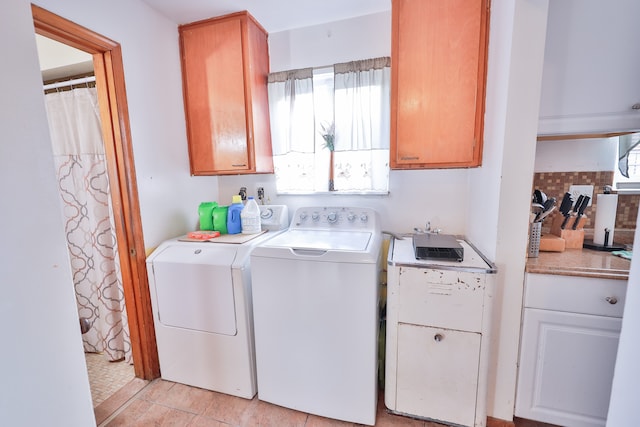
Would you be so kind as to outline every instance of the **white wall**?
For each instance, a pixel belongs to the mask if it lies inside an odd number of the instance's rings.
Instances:
[[[391,11],[364,16],[286,31],[269,34],[271,72],[275,72],[310,67],[321,67],[343,62],[391,55]]]
[[[177,26],[139,0],[94,0],[89,8],[84,0],[37,0],[36,4],[63,17],[88,28],[121,44],[123,58],[129,114],[145,244],[148,248],[156,246],[165,239],[183,234],[197,227],[197,209],[200,202],[217,199],[218,177],[190,177],[183,102]]]
[[[631,262],[625,307],[615,369],[606,427],[623,427],[640,425],[640,413],[638,409],[638,397],[640,390],[640,342],[637,338],[640,334],[640,285],[640,258],[634,257]],[[640,242],[640,226],[635,233],[634,241]],[[640,214],[637,220],[640,221]]]
[[[30,5],[27,0],[14,0],[0,4],[0,47],[4,65],[0,81],[0,126],[4,134],[0,146],[0,195],[3,201],[0,276],[3,292],[0,302],[0,321],[4,346],[0,393],[0,425],[40,425],[89,426],[95,423],[81,340],[57,191]],[[122,49],[134,154],[146,247],[155,246],[164,239],[181,234],[196,227],[198,202],[217,198],[217,177],[190,177],[189,173],[178,47],[178,35],[176,26],[137,0],[96,0],[88,7],[83,0],[40,0],[35,4],[121,43]]]
[[[0,367],[0,426],[90,426],[95,424],[88,379],[86,371],[68,257],[64,243],[63,226],[54,178],[54,169],[43,97],[29,0],[14,0],[0,5],[0,51],[4,57],[0,81],[0,127],[2,134],[0,145],[0,196],[2,200],[0,278],[2,293],[0,300],[0,334],[3,340],[2,363]]]
[[[470,197],[470,214],[468,218],[468,236],[488,257],[494,260],[498,268],[494,305],[488,397],[488,415],[510,421],[513,416],[518,355],[530,196],[532,182],[545,40],[548,0],[493,0],[492,4],[485,122],[484,159],[482,168],[472,170],[469,177]]]
[[[301,206],[367,206],[375,208],[380,213],[383,229],[399,233],[412,231],[414,227],[424,228],[427,221],[449,234],[464,234],[469,206],[468,198],[469,192],[467,169],[450,169],[446,170],[390,171],[390,188],[388,196],[338,195],[288,196],[277,196],[274,175],[263,175],[219,177],[219,195],[221,203],[230,203],[231,197],[243,186],[247,187],[249,195],[255,195],[256,186],[263,186],[271,204],[287,204],[291,212]],[[279,71],[307,67],[324,66],[347,61],[391,55],[391,11],[351,19],[270,34],[269,40],[271,71]]]
[[[617,149],[618,137],[610,138],[595,138],[571,140],[539,141],[536,147],[535,172],[549,172],[614,171],[617,166]]]

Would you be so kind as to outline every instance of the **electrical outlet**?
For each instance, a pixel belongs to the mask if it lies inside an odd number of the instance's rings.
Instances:
[[[569,188],[569,192],[571,195],[573,201],[575,202],[580,195],[591,197],[587,206],[592,206],[594,186],[592,185],[571,185]]]
[[[247,188],[245,187],[241,187],[238,193],[243,201],[247,200]]]

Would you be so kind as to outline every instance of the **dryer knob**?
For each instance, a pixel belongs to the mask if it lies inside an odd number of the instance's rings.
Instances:
[[[262,219],[268,219],[272,217],[273,215],[273,211],[271,208],[267,208],[263,210],[262,210],[260,215]]]
[[[300,212],[300,219],[301,221],[305,221],[306,220],[308,216],[306,212],[302,212],[301,214]]]
[[[349,222],[354,222],[356,218],[356,215],[352,212],[349,213],[347,218]]]
[[[313,212],[312,216],[312,220],[316,222],[319,221],[320,217],[320,214],[317,212]]]
[[[334,212],[330,212],[327,216],[327,221],[330,223],[336,223],[338,219],[338,215]]]
[[[365,214],[363,213],[360,217],[361,222],[365,223],[368,222],[368,218],[367,214]]]

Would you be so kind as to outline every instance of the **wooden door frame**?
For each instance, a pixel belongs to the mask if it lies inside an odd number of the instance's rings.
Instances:
[[[93,55],[94,68],[111,195],[115,227],[130,335],[135,373],[136,377],[149,380],[159,377],[160,372],[146,266],[146,256],[143,237],[134,164],[125,87],[121,48],[119,44],[94,32],[32,4],[31,8],[36,33]]]

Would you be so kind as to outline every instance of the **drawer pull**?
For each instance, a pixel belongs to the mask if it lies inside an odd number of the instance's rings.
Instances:
[[[608,304],[615,305],[618,301],[616,297],[606,297],[606,301],[610,303]]]
[[[434,339],[437,342],[439,342],[443,340],[444,338],[445,337],[441,334],[435,334]]]

